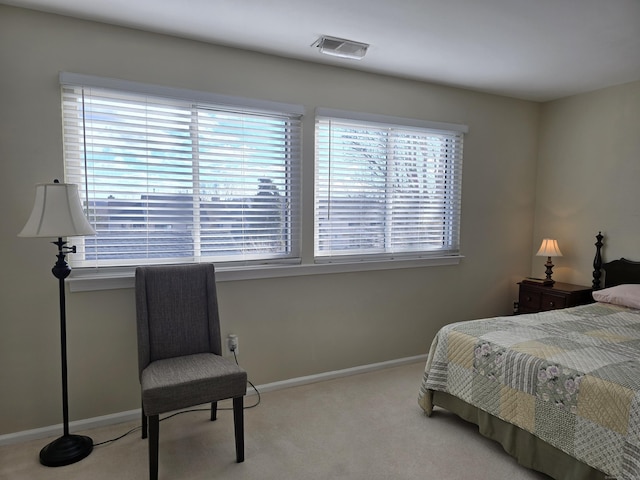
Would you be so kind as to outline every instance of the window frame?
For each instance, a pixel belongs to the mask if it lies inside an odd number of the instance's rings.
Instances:
[[[267,125],[271,124],[275,125],[276,133],[283,128],[282,133],[288,135],[293,132],[291,139],[294,143],[286,143],[281,147],[286,155],[280,159],[280,146],[270,159],[274,162],[282,163],[283,173],[279,174],[281,176],[288,194],[283,198],[287,199],[286,227],[282,233],[284,241],[279,253],[271,254],[267,251],[259,254],[252,254],[238,253],[223,260],[217,260],[206,254],[200,256],[199,250],[194,250],[194,254],[169,258],[147,258],[143,255],[139,258],[127,258],[110,260],[97,258],[93,260],[89,257],[75,262],[73,258],[69,260],[76,271],[108,272],[122,270],[128,270],[133,266],[160,263],[196,263],[202,261],[216,261],[218,265],[223,265],[231,267],[270,264],[284,264],[299,263],[301,255],[301,219],[300,212],[302,157],[302,118],[304,114],[304,107],[297,105],[227,96],[183,89],[178,89],[121,80],[62,72],[60,76],[60,87],[62,92],[63,110],[63,121],[67,119],[66,114],[70,113],[70,120],[68,124],[63,125],[65,141],[65,179],[79,184],[81,192],[93,179],[87,179],[87,174],[84,170],[86,165],[86,160],[83,154],[85,147],[84,131],[81,123],[75,126],[71,123],[75,117],[74,104],[71,105],[72,110],[66,110],[64,103],[66,98],[73,99],[75,94],[79,97],[84,94],[82,89],[98,89],[105,94],[107,99],[123,97],[125,102],[133,101],[132,106],[139,99],[134,96],[139,97],[140,105],[144,105],[149,100],[156,102],[162,108],[174,109],[178,108],[187,113],[183,122],[192,131],[195,125],[203,124],[195,119],[194,115],[208,115],[212,112],[220,112],[216,115],[231,115],[230,119],[236,121],[246,114],[251,121],[264,115],[267,120]],[[172,207],[163,207],[165,194],[154,194],[145,193],[144,182],[138,187],[134,186],[132,192],[134,199],[136,189],[140,188],[139,192],[141,196],[139,201],[142,215],[141,220],[151,222],[153,217],[149,216],[153,210],[149,210],[146,214],[142,204],[148,196],[153,203],[153,194],[160,202],[159,211],[166,216],[164,208],[176,208],[180,206]],[[196,142],[189,142],[187,151],[190,165],[193,161],[193,182],[197,182],[197,177],[204,174],[196,170],[207,163],[199,157],[204,153]],[[202,202],[201,194],[195,192],[186,194],[191,197],[193,218],[197,218],[201,208],[207,208],[207,204]],[[200,230],[206,227],[197,221],[188,231],[193,230],[194,236],[192,240],[195,249],[204,240],[200,236]],[[91,240],[81,238],[74,241],[79,245],[78,253],[89,252]],[[257,201],[264,202],[263,187],[260,183],[257,196],[244,198]],[[264,135],[261,129],[255,129],[252,134],[258,134],[261,142]],[[86,200],[88,206],[91,202],[98,201],[99,197],[91,198],[87,193]],[[188,217],[184,218],[178,215],[175,221],[188,223]],[[79,94],[71,92],[66,96],[64,89],[78,89]],[[235,182],[242,178],[240,185],[245,185],[244,176],[230,179]],[[262,160],[252,160],[254,167],[263,165]],[[242,232],[254,223],[242,223]],[[289,127],[289,121],[299,124],[291,131]],[[107,143],[108,148],[119,143],[116,137],[113,142]],[[176,196],[173,202],[180,202],[176,193],[170,195]],[[245,127],[242,123],[241,129],[238,134],[242,135]],[[147,230],[141,228],[140,232],[144,237]],[[260,207],[252,214],[260,215]],[[175,141],[171,136],[167,136],[167,141]],[[254,173],[257,187],[258,173]],[[280,127],[278,118],[282,118],[283,123]],[[264,222],[264,218],[252,217]],[[84,122],[84,118],[79,118],[78,122]],[[192,190],[199,184],[193,183]],[[271,167],[276,168],[276,163],[272,163]],[[83,109],[78,111],[84,116]],[[119,189],[120,185],[115,182],[118,186],[113,188]],[[220,214],[225,216],[224,209]],[[243,222],[254,222],[249,219]],[[241,141],[247,138],[239,137]],[[263,153],[259,151],[258,158]],[[158,229],[158,235],[163,235]],[[221,258],[221,254],[214,254]],[[83,248],[86,242],[87,249]],[[146,113],[145,106],[142,111]],[[86,149],[91,145],[87,143]],[[212,196],[211,201],[216,202]],[[225,133],[216,135],[228,135]],[[255,204],[251,210],[255,210]],[[82,104],[84,99],[79,100]],[[201,127],[197,127],[199,132]],[[161,164],[160,169],[164,169]],[[229,166],[225,168],[235,168]],[[142,172],[146,171],[143,167]],[[214,124],[218,123],[217,119]]]
[[[468,132],[468,126],[460,124],[428,121],[394,116],[373,114],[326,108],[315,108],[315,126],[316,174],[314,178],[314,262],[319,263],[336,263],[383,261],[412,260],[434,257],[459,256],[459,246],[461,218],[462,172],[463,159],[462,154],[463,135]],[[332,203],[331,180],[322,180],[323,184],[319,186],[320,178],[319,169],[330,169],[331,159],[331,139],[325,141],[329,145],[321,144],[318,134],[319,128],[330,131],[325,134],[330,135],[331,120],[353,123],[355,128],[376,130],[409,129],[424,135],[445,136],[453,139],[459,137],[459,159],[457,152],[455,161],[451,168],[458,180],[452,190],[460,196],[457,202],[458,212],[448,217],[447,222],[453,219],[456,223],[451,230],[456,238],[451,248],[427,250],[415,250],[407,249],[394,252],[386,247],[390,242],[388,237],[396,234],[386,231],[382,234],[384,238],[384,251],[355,250],[352,255],[344,248],[335,254],[321,252],[317,239],[321,236],[319,221],[320,203]],[[319,165],[318,149],[327,155],[328,165]],[[388,210],[392,198],[385,193],[385,209]],[[339,165],[352,165],[339,162],[344,159],[339,157],[337,161]],[[342,187],[343,192],[351,189]],[[379,229],[385,231],[388,227]]]

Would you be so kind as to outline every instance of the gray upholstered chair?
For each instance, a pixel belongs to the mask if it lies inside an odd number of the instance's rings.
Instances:
[[[221,340],[214,268],[212,264],[186,265],[137,267],[135,277],[139,368],[142,398],[142,438],[149,436],[149,458],[150,480],[157,480],[158,473],[159,415],[168,412],[211,402],[211,421],[215,420],[217,415],[217,401],[233,398],[233,412],[235,431],[236,458],[238,463],[244,461],[243,398],[246,393],[247,373],[233,362],[221,356]]]

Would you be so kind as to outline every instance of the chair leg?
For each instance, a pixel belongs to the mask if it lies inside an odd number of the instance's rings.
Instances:
[[[217,418],[217,402],[212,402],[211,405],[211,421],[215,421]]]
[[[244,460],[244,420],[243,397],[233,398],[233,407],[234,425],[235,435],[236,451],[237,463],[242,463]]]
[[[142,421],[141,419],[142,428],[141,426],[142,439],[146,439],[148,434],[148,430],[147,417],[144,410],[144,407],[142,407]]]
[[[150,480],[158,480],[158,461],[159,439],[159,415],[153,415],[149,417],[149,464]]]

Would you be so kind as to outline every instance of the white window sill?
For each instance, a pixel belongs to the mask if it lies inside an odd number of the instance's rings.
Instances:
[[[459,264],[463,256],[462,255],[406,260],[399,260],[368,262],[312,264],[298,265],[235,267],[216,267],[216,281],[220,282],[309,275],[381,270],[454,265]],[[94,269],[74,269],[67,281],[71,292],[134,288],[134,278],[135,266],[130,268]]]

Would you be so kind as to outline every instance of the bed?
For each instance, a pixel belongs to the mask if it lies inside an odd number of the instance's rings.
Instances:
[[[523,466],[542,472],[558,480],[640,479],[640,263],[622,259],[603,264],[601,256],[602,235],[598,233],[593,277],[594,303],[566,309],[453,323],[442,328],[433,340],[420,387],[418,403],[429,417],[437,405],[478,426],[481,434],[499,442]]]

